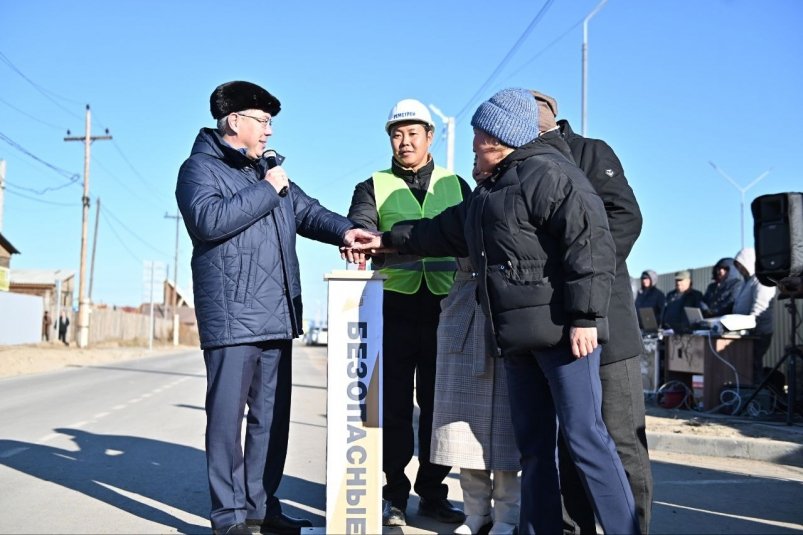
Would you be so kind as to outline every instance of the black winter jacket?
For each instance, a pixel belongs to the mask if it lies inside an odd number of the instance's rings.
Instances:
[[[354,226],[347,219],[324,208],[314,199],[306,195],[296,183],[291,183],[287,196],[281,198],[270,183],[263,179],[266,169],[262,161],[254,162],[224,142],[214,130],[202,129],[197,137],[190,156],[181,166],[176,189],[177,202],[193,244],[192,269],[196,311],[202,349],[278,339],[290,339],[301,334],[302,303],[298,261],[295,249],[296,234],[335,245],[342,245],[344,233]]]
[[[431,256],[460,255],[465,250],[479,273],[479,300],[491,318],[495,336],[503,356],[567,344],[569,326],[597,326],[599,340],[604,341],[609,333],[606,319],[615,265],[615,253],[603,204],[582,172],[565,156],[542,140],[537,139],[507,156],[498,166],[491,177],[479,185],[466,200],[434,218],[398,224],[383,236],[384,243],[399,248],[400,252]]]
[[[619,159],[609,145],[603,140],[587,138],[574,133],[566,120],[559,120],[560,134],[549,132],[541,136],[545,141],[558,146],[564,140],[570,149],[572,158],[585,174],[604,204],[610,230],[616,249],[616,272],[611,292],[608,322],[612,336],[602,349],[601,364],[607,364],[638,356],[643,352],[643,345],[636,312],[628,268],[626,261],[642,229],[642,215],[633,191],[628,182]]]

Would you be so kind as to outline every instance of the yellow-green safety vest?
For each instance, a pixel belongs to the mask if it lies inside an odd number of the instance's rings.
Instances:
[[[462,202],[462,190],[458,177],[444,168],[435,166],[433,170],[423,204],[419,203],[404,180],[394,175],[390,169],[376,172],[372,175],[376,202],[379,218],[379,231],[389,231],[396,222],[434,217],[447,208]],[[404,294],[414,294],[419,290],[422,278],[426,280],[427,287],[434,295],[446,295],[452,286],[456,267],[454,257],[425,257],[420,260],[381,268],[380,272],[387,276],[383,289]]]

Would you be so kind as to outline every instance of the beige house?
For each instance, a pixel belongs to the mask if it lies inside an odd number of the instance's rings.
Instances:
[[[59,280],[60,288],[61,310],[71,311],[74,295],[74,284],[75,275],[73,271],[65,270],[23,269],[12,269],[10,273],[9,291],[15,293],[41,296],[43,300],[44,310],[48,311],[51,317],[55,316],[59,294]]]

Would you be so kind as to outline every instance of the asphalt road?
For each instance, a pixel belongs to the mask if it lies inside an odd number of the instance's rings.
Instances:
[[[203,407],[205,376],[200,350],[180,354],[141,359],[121,364],[76,367],[56,372],[0,380],[0,533],[209,533],[208,515],[209,501],[205,472]],[[656,481],[653,533],[800,533],[803,529],[803,469],[775,464],[663,453],[654,453],[653,464]],[[326,348],[296,345],[290,453],[279,494],[287,513],[311,518],[316,526],[324,526],[325,492]],[[452,528],[416,516],[417,499],[411,498],[408,508],[409,527],[388,529],[386,533],[449,533]],[[455,470],[449,476],[450,498],[460,505],[462,500]],[[407,469],[413,475],[415,462]]]

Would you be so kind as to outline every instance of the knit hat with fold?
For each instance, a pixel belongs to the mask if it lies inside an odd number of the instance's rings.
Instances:
[[[498,139],[503,143],[513,148],[519,148],[538,137],[538,106],[536,101],[527,89],[502,89],[479,106],[472,117],[471,125]]]

